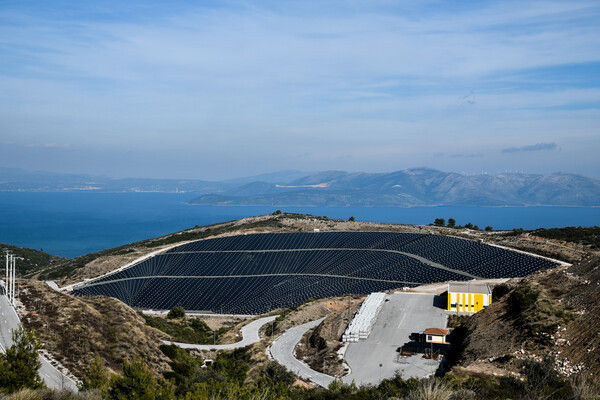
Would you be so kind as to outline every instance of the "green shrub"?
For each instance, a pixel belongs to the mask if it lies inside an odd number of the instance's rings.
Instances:
[[[495,302],[499,300],[504,297],[504,296],[510,292],[510,287],[506,284],[502,283],[504,284],[499,284],[493,287],[492,292],[492,302]]]
[[[167,317],[169,319],[180,318],[185,317],[185,310],[183,307],[179,306],[175,306],[168,312]]]
[[[540,291],[529,284],[524,282],[523,282],[511,292],[508,298],[508,310],[511,316],[516,318],[522,315],[527,310],[536,303],[540,295]]]
[[[276,362],[271,361],[264,365],[260,370],[259,375],[273,385],[282,382],[286,384],[286,385],[290,385],[294,383],[296,379],[294,374],[286,369],[285,367]]]

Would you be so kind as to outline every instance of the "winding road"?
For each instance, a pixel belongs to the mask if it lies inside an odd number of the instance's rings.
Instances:
[[[321,373],[312,369],[305,363],[297,359],[293,353],[296,345],[305,333],[322,322],[326,317],[313,321],[289,329],[274,341],[270,349],[272,357],[279,363],[302,378],[309,380],[325,388],[336,379],[331,376]]]
[[[277,316],[270,316],[268,317],[260,318],[248,324],[241,328],[242,337],[241,341],[229,344],[211,345],[205,345],[166,341],[161,341],[165,344],[170,345],[175,345],[185,349],[208,350],[228,350],[245,347],[260,341],[259,332],[260,328],[267,323],[274,321]]]

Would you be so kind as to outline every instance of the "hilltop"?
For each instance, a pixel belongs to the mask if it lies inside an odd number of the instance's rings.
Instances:
[[[488,232],[461,227],[455,228],[434,226],[393,224],[338,220],[303,214],[275,213],[271,215],[252,217],[205,226],[197,226],[186,230],[109,249],[70,259],[54,257],[51,262],[39,264],[21,275],[46,280],[55,280],[62,285],[74,283],[99,276],[155,252],[189,241],[232,235],[255,233],[300,232],[311,232],[315,229],[322,231],[378,231],[439,234],[457,236],[475,240],[482,238],[485,242],[522,250],[572,263],[579,260],[590,249],[599,233],[600,228],[574,228],[570,230],[560,229],[525,232],[520,230]]]

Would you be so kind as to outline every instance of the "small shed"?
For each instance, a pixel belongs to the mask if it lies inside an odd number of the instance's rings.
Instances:
[[[489,306],[492,302],[492,292],[489,285],[485,283],[475,282],[452,282],[448,282],[448,301],[447,310],[457,312],[477,312]]]
[[[446,341],[446,337],[448,333],[448,331],[444,329],[436,328],[429,328],[424,330],[425,337],[425,341],[428,343],[447,343]]]

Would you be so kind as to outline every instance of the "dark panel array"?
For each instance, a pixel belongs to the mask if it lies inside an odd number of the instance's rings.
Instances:
[[[260,314],[279,307],[292,307],[313,298],[336,296],[348,293],[368,293],[396,288],[398,284],[370,281],[364,281],[340,278],[312,277],[268,277],[207,279],[201,278],[191,279],[187,278],[165,279],[140,279],[107,283],[103,285],[87,287],[77,291],[76,295],[104,295],[118,298],[132,307],[146,309],[168,309],[176,305],[182,305],[186,310],[211,311],[221,313],[246,314]]]
[[[94,282],[108,282],[119,279],[147,276],[208,276],[212,277],[250,275],[279,274],[320,274],[346,276],[385,280],[406,281],[418,283],[453,279],[463,279],[461,275],[431,267],[405,255],[394,253],[359,250],[308,250],[304,251],[270,252],[262,253],[175,253],[159,255],[118,273],[107,276]]]
[[[227,237],[200,241],[183,245],[124,270],[96,281],[103,284],[78,289],[74,293],[78,295],[106,295],[118,298],[131,306],[142,308],[165,309],[180,305],[189,310],[201,310],[230,313],[255,314],[279,307],[293,306],[312,298],[333,296],[348,293],[367,293],[405,286],[391,280],[423,283],[467,279],[462,275],[431,267],[407,256],[392,252],[367,250],[393,250],[417,255],[451,268],[486,278],[523,276],[543,268],[553,267],[554,263],[535,257],[472,241],[437,235],[379,232],[324,232],[316,233],[263,234]],[[257,277],[242,277],[242,275],[272,275]],[[345,276],[372,280],[345,279]],[[318,274],[342,276],[309,276]],[[154,277],[145,280],[139,277]]]

